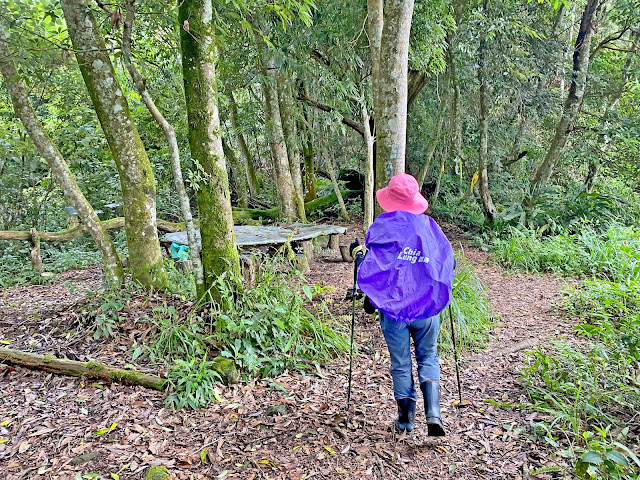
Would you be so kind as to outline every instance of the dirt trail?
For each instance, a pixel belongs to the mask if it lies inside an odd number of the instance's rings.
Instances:
[[[148,465],[166,464],[174,479],[224,478],[229,479],[387,478],[526,479],[530,470],[545,464],[547,452],[529,439],[529,424],[536,416],[522,411],[501,409],[485,400],[515,404],[524,400],[517,374],[523,352],[558,335],[569,335],[571,326],[554,313],[554,303],[559,299],[564,281],[555,277],[507,274],[490,260],[487,253],[465,246],[466,256],[486,285],[499,323],[495,326],[487,350],[466,355],[460,369],[465,397],[473,406],[460,410],[451,406],[457,396],[454,365],[442,358],[442,409],[448,437],[427,438],[423,410],[419,408],[415,437],[398,441],[391,431],[395,414],[387,352],[377,322],[359,312],[357,323],[357,339],[360,349],[354,364],[354,410],[345,416],[347,357],[310,375],[288,374],[266,381],[245,383],[220,389],[225,400],[198,413],[164,410],[162,394],[135,387],[99,384],[89,381],[0,366],[0,422],[12,421],[0,428],[0,454],[0,479],[75,479],[77,473],[118,474],[123,479],[139,479]],[[0,291],[1,339],[34,336],[45,316],[52,316],[51,288],[22,288]],[[328,295],[335,315],[348,326],[351,305],[341,299],[352,277],[352,266],[324,256],[313,261],[309,282],[335,286],[336,290]],[[83,358],[111,358],[112,363],[126,363],[131,352],[121,345],[106,347],[89,342],[75,354]],[[283,416],[268,416],[268,408],[282,404],[288,412]],[[117,422],[113,431],[97,436],[93,433]],[[54,352],[50,344],[36,339],[36,347]],[[70,273],[52,288],[64,291],[63,282],[74,277]],[[95,282],[95,271],[75,273]],[[34,316],[36,305],[44,310]],[[19,318],[19,330],[11,326]]]

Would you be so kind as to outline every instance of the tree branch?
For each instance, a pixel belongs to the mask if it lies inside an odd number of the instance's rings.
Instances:
[[[336,110],[335,108],[318,102],[309,98],[305,94],[298,93],[294,98],[316,108],[325,112],[332,112]],[[341,122],[350,127],[356,131],[362,136],[364,137],[364,131],[361,123],[347,116],[343,116]]]
[[[611,36],[606,38],[599,43],[591,54],[589,60],[591,61],[599,51],[603,48],[608,44],[620,39],[630,28],[630,26],[625,26],[622,30]],[[610,49],[612,47],[606,47]]]

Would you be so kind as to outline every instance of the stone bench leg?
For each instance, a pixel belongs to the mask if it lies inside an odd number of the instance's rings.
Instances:
[[[313,244],[311,240],[307,241],[300,242],[303,249],[304,255],[306,256],[308,261],[313,260],[314,256],[313,248]]]
[[[256,278],[256,257],[252,255],[240,255],[240,261],[241,273],[245,284],[250,285],[255,284]]]
[[[299,253],[295,254],[295,267],[298,271],[302,273],[306,273],[310,271],[310,268],[307,256],[303,253]]]
[[[333,234],[329,236],[329,241],[327,245],[327,248],[332,250],[336,250],[336,252],[339,248],[339,240],[338,235]]]

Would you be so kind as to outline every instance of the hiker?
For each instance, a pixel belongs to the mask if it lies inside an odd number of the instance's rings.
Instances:
[[[440,367],[436,348],[439,329],[439,314],[451,301],[455,262],[451,245],[436,222],[424,213],[429,204],[419,191],[416,179],[409,174],[398,174],[391,178],[388,186],[376,192],[377,200],[384,212],[377,217],[367,232],[364,247],[357,238],[349,247],[356,264],[358,285],[365,295],[365,309],[369,314],[378,309],[381,328],[389,351],[391,363],[390,370],[398,412],[395,428],[398,434],[411,434],[414,428],[417,395],[412,374],[411,337],[414,344],[419,384],[423,395],[429,436],[444,436],[445,432],[440,412],[439,393]]]

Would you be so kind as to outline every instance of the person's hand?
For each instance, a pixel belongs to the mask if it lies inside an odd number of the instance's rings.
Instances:
[[[363,249],[363,247],[361,243],[359,238],[356,238],[354,242],[352,242],[349,246],[349,250],[351,257],[355,259],[358,253],[360,253]]]

